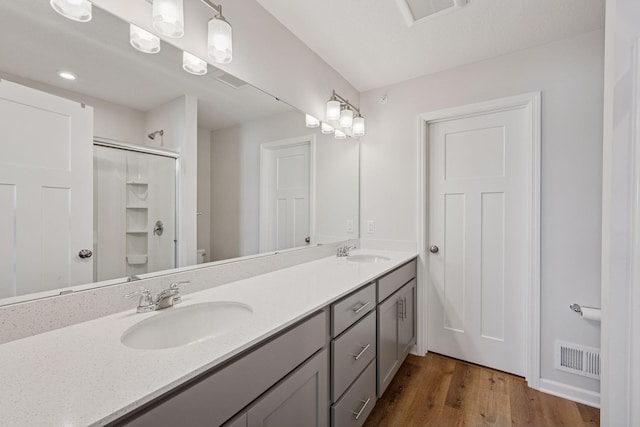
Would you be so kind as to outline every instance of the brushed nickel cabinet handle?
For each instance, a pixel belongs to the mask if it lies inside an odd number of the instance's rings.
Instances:
[[[361,404],[362,402],[363,404],[359,411],[352,411],[352,414],[355,415],[355,420],[358,420],[359,418],[362,414],[369,403],[371,399],[372,398],[367,398],[367,400],[365,401],[361,400]]]
[[[358,308],[353,308],[353,310],[355,314],[359,314],[365,308],[370,305],[370,302],[365,302],[367,303],[362,303],[362,305]]]
[[[362,349],[356,356],[356,354],[352,354],[352,355],[356,361],[357,360],[369,349],[371,345],[369,344],[365,345],[367,346],[359,346],[363,348]]]

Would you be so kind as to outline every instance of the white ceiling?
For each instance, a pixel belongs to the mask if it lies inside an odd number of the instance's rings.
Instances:
[[[13,75],[125,106],[145,112],[186,94],[196,96],[198,100],[198,126],[204,128],[214,130],[234,125],[245,121],[292,110],[292,107],[248,85],[235,89],[217,80],[216,76],[225,74],[211,65],[207,76],[194,76],[182,71],[182,52],[163,42],[161,52],[154,55],[138,52],[129,45],[129,24],[97,8],[93,7],[93,19],[87,23],[76,23],[55,13],[46,0],[0,0],[0,73]],[[79,78],[73,82],[64,81],[57,76],[57,70],[73,71]]]
[[[360,91],[369,90],[534,46],[565,38],[604,27],[604,0],[470,0],[468,5],[417,23],[410,27],[404,21],[397,0],[256,0],[268,11]]]

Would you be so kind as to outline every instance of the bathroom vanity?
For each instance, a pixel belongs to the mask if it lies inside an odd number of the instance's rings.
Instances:
[[[155,425],[225,425],[229,426],[280,425],[361,425],[415,342],[415,292],[416,262],[414,253],[369,251],[383,258],[360,262],[332,256],[183,296],[181,307],[137,315],[135,309],[5,344],[1,347],[3,388],[0,411],[8,425],[66,425],[73,426],[96,425],[138,426]],[[251,315],[232,325],[227,332],[188,344],[165,348],[131,348],[122,343],[123,334],[141,322],[185,308],[230,301],[250,307]]]

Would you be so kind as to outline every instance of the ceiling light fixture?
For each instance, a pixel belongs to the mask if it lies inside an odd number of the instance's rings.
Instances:
[[[222,14],[222,5],[216,5],[210,0],[203,0],[201,1],[214,10],[216,14],[208,23],[208,54],[216,63],[228,63],[232,61],[232,27]]]
[[[331,134],[334,132],[334,128],[330,125],[326,123],[322,122],[321,127],[321,133],[324,134]]]
[[[306,127],[311,128],[315,128],[321,125],[319,119],[315,118],[315,117],[308,114],[307,113],[305,117]]]
[[[196,56],[184,51],[183,54],[183,69],[188,72],[195,75],[203,75],[207,74],[208,68],[207,62],[201,59]]]
[[[183,0],[152,0],[152,16],[154,28],[167,37],[176,38],[181,38],[184,34],[184,13]]]
[[[89,22],[92,18],[92,4],[87,0],[50,0],[51,7],[59,14],[69,19],[79,22]]]
[[[159,52],[161,47],[159,37],[158,37],[147,31],[140,28],[133,24],[130,24],[130,44],[136,49],[142,52],[147,53],[154,54]]]
[[[77,79],[76,75],[68,71],[61,70],[57,72],[58,76],[66,80],[72,81]]]
[[[364,136],[365,132],[365,127],[364,118],[360,112],[360,109],[338,94],[334,90],[331,97],[327,103],[326,120],[328,122],[338,122],[341,129],[341,133],[346,133],[345,130],[351,130],[349,135],[356,137]],[[336,129],[336,139],[343,139],[340,134],[338,138],[338,129]],[[323,130],[325,124],[323,122]]]

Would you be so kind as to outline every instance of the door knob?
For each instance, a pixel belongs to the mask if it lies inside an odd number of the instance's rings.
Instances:
[[[92,255],[92,251],[88,249],[83,249],[79,251],[78,255],[81,259],[90,258]]]
[[[431,247],[430,245],[429,251],[434,254],[438,253],[439,251],[439,250],[438,246],[434,245],[432,245]]]
[[[305,238],[305,242],[308,243],[310,243],[310,236],[309,236]]]

